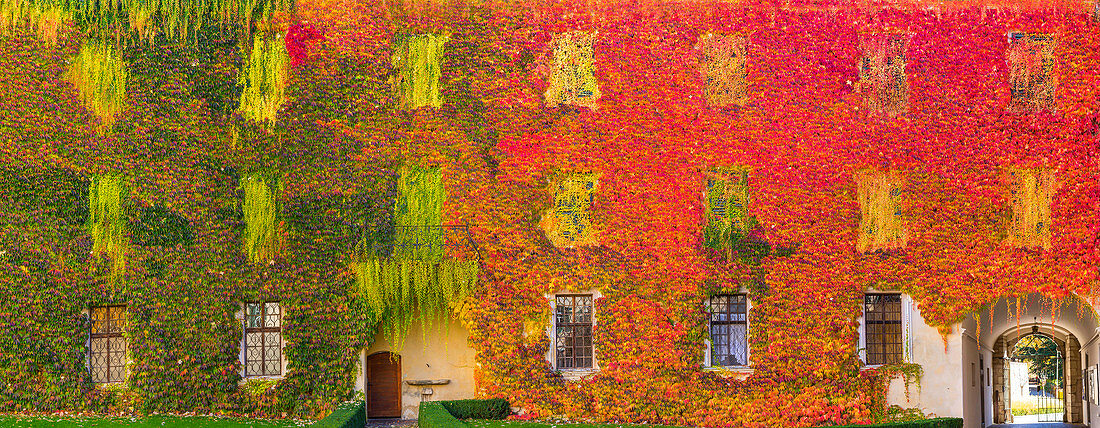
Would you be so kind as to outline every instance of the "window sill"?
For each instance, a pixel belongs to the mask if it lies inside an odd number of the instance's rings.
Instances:
[[[563,379],[569,381],[574,381],[582,379],[583,377],[593,375],[599,372],[599,368],[593,368],[589,369],[560,369],[556,371],[560,374]]]
[[[243,384],[252,381],[275,381],[282,380],[286,377],[283,375],[276,376],[244,376],[240,379],[239,384]]]
[[[886,366],[890,366],[887,364],[876,364],[872,365],[865,365],[859,368],[860,372],[878,369]],[[897,364],[910,364],[910,362],[909,361],[905,361]]]
[[[708,366],[703,368],[703,371],[708,372],[713,372],[723,376],[732,377],[746,377],[755,373],[755,369],[748,366]]]

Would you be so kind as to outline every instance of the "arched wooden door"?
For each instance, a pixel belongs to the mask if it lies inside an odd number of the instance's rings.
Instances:
[[[401,417],[400,381],[401,373],[399,356],[388,352],[378,352],[368,356],[366,363],[367,395],[367,418],[378,418]]]

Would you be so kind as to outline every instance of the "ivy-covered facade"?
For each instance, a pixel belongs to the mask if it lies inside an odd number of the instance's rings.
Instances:
[[[501,397],[535,417],[695,426],[822,426],[931,414],[964,417],[969,428],[1011,420],[1011,401],[995,392],[1007,379],[997,372],[1033,325],[1064,349],[1064,419],[1073,423],[1100,412],[1100,401],[1084,393],[1090,365],[1100,362],[1094,331],[1099,192],[1096,177],[1100,34],[1094,10],[1077,1],[1009,9],[972,4],[871,7],[841,2],[710,4],[473,3],[444,7],[416,3],[326,2],[251,4],[255,12],[240,17],[204,1],[182,10],[140,10],[141,3],[123,2],[126,14],[71,9],[56,29],[41,10],[3,2],[30,28],[7,28],[0,45],[0,302],[0,412],[203,413],[315,418],[361,393],[371,404],[370,370],[398,370],[397,415],[420,400],[470,396]],[[437,363],[412,350],[431,336],[459,349]],[[418,372],[412,366],[440,363],[464,373]]]

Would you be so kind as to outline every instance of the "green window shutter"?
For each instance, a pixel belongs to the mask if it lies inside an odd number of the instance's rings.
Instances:
[[[443,222],[442,213],[443,204],[446,199],[446,193],[442,183],[441,169],[437,167],[425,167],[405,166],[401,168],[398,184],[398,195],[394,210],[395,222],[398,228],[395,238],[398,244],[397,252],[399,256],[424,260],[440,260],[444,255],[444,244],[441,226]]]
[[[242,177],[240,186],[243,191],[244,197],[242,204],[245,226],[244,237],[244,250],[250,261],[254,263],[267,262],[280,253],[285,242],[281,218],[279,196],[283,188],[281,181],[276,178],[266,177],[258,172]]]
[[[747,233],[748,223],[747,210],[749,202],[748,173],[747,169],[739,168],[731,169],[717,169],[708,173],[705,195],[706,199],[704,237],[704,245],[715,250],[730,250],[734,242],[739,240]]]
[[[431,34],[401,36],[395,43],[391,63],[396,73],[393,85],[395,99],[401,109],[414,109],[425,106],[440,108],[442,104],[440,76],[444,45],[449,40],[449,36],[439,36]]]

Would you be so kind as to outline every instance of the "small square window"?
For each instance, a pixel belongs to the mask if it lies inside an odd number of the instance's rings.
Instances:
[[[909,37],[905,34],[876,33],[862,36],[860,41],[863,53],[858,65],[859,73],[858,90],[862,96],[866,109],[873,114],[884,116],[896,116],[905,114],[908,109],[908,84],[905,70],[906,62],[906,53]]]
[[[598,182],[597,175],[590,173],[580,173],[561,178],[552,188],[553,205],[548,212],[544,215],[540,224],[544,230],[549,240],[557,247],[571,247],[597,244],[598,238],[593,226],[590,212]]]
[[[555,35],[552,42],[554,51],[548,89],[545,94],[545,101],[548,106],[555,106],[559,104],[567,104],[588,107],[594,110],[597,106],[596,102],[601,96],[594,73],[594,60],[593,45],[596,37],[596,33],[574,31]]]
[[[1055,64],[1053,53],[1056,42],[1052,35],[1033,33],[1013,32],[1008,34],[1009,46],[1007,57],[1010,75],[1011,98],[1008,109],[1014,112],[1054,111],[1057,80],[1054,70]]]
[[[725,106],[734,105],[743,106],[747,103],[746,78],[746,37],[737,35],[721,35],[709,33],[700,37],[699,41],[702,55],[700,60],[704,89],[703,96],[709,106]]]

